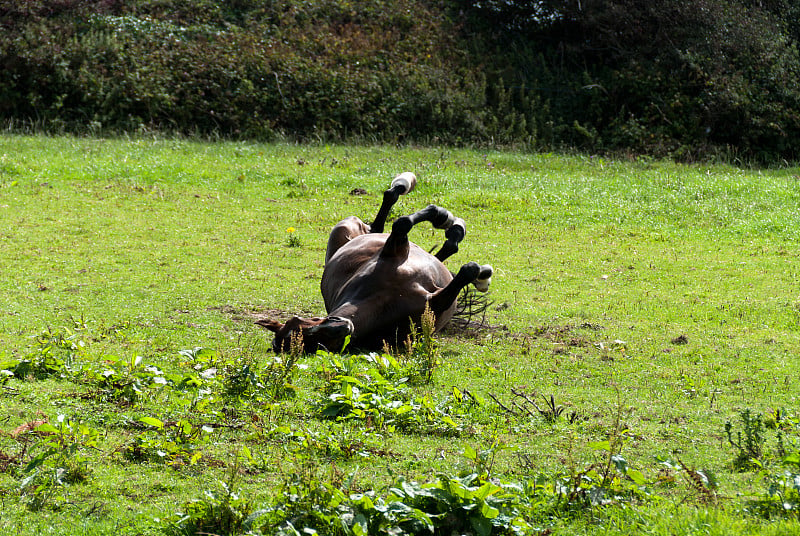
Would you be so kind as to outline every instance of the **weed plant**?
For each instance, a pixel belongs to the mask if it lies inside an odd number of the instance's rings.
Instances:
[[[404,359],[411,376],[409,380],[425,383],[431,382],[436,368],[441,357],[437,343],[434,337],[435,327],[435,316],[426,303],[425,309],[420,320],[420,327],[415,326],[411,321],[411,332],[405,343],[405,351]]]

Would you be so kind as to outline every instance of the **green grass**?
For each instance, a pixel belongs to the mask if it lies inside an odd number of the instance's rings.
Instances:
[[[651,160],[617,161],[594,157],[436,149],[198,143],[182,140],[115,140],[4,136],[0,138],[0,362],[13,363],[41,349],[36,338],[49,330],[84,342],[82,346],[54,351],[70,365],[70,378],[10,379],[1,387],[0,486],[3,534],[162,534],[165,519],[235,474],[234,482],[253,503],[268,504],[294,471],[359,490],[382,489],[398,474],[421,482],[468,467],[464,447],[487,448],[496,439],[515,449],[499,452],[492,471],[507,481],[584,469],[605,457],[590,444],[622,433],[624,458],[654,483],[660,473],[675,480],[651,485],[654,499],[560,515],[539,525],[558,534],[792,534],[800,528],[794,518],[766,520],[746,511],[747,499],[763,497],[767,486],[756,469],[738,471],[723,428],[746,408],[766,417],[776,409],[800,415],[797,352],[800,346],[799,169],[750,170],[718,165],[681,165]],[[204,396],[145,384],[132,404],[110,400],[94,376],[138,357],[167,374],[186,376],[204,369],[178,351],[200,347],[215,351],[221,379],[249,361],[262,368],[270,359],[269,334],[252,327],[254,315],[324,314],[318,288],[328,229],[344,216],[373,217],[389,179],[404,169],[416,172],[420,186],[394,210],[398,215],[436,202],[466,220],[469,232],[450,268],[470,260],[495,265],[488,329],[475,337],[440,335],[441,362],[431,384],[413,386],[413,394],[441,401],[457,387],[487,401],[484,406],[458,415],[465,431],[451,438],[427,432],[376,430],[355,421],[337,426],[316,417],[312,403],[326,386],[323,356],[306,356],[293,376],[297,397],[280,401],[226,397],[219,381]],[[37,511],[20,488],[26,466],[49,436],[10,437],[9,431],[26,422],[45,418],[54,424],[60,413],[99,432],[96,447],[82,446],[76,455],[89,475],[82,481],[63,485]],[[122,454],[142,434],[141,417],[211,426],[192,446],[200,461],[169,467],[155,460],[131,461]],[[512,389],[547,397],[579,416],[576,422],[507,415],[489,396],[511,405]],[[685,477],[658,464],[656,455],[714,472],[719,482],[717,503],[704,504]],[[304,449],[284,436],[269,435],[278,425],[340,445],[360,440],[368,457],[336,457],[320,443]],[[413,238],[426,249],[442,242],[441,232],[420,226]],[[766,467],[776,472],[775,430],[767,429]],[[785,442],[800,441],[800,432],[789,426]],[[235,463],[246,446],[255,461]]]

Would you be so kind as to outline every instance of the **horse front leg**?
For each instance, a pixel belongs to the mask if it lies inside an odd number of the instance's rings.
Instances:
[[[444,229],[446,239],[441,249],[435,254],[436,258],[443,262],[458,251],[460,242],[464,239],[466,232],[466,225],[463,219],[455,217],[450,211],[435,205],[430,205],[425,208],[408,216],[403,216],[394,221],[391,232],[381,256],[397,256],[406,250],[408,242],[408,234],[413,226],[424,221],[429,221],[436,229]]]
[[[447,310],[454,304],[463,288],[472,283],[473,283],[477,290],[484,292],[488,291],[493,269],[491,265],[480,265],[475,262],[468,262],[462,266],[451,282],[429,299],[429,306],[431,310],[437,317]]]

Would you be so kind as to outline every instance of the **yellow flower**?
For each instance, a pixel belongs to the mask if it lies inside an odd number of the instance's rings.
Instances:
[[[294,227],[290,227],[285,230],[289,233],[293,233],[295,232],[295,228]]]

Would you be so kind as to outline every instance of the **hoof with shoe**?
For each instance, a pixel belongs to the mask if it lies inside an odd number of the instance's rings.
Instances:
[[[473,284],[478,291],[483,292],[488,292],[491,281],[491,277],[493,274],[493,269],[491,265],[483,265],[477,278],[473,282]]]
[[[404,191],[400,192],[400,195],[404,195],[410,193],[415,188],[416,184],[416,176],[411,172],[405,172],[396,176],[393,180],[390,186],[390,189],[393,189],[397,186],[404,186]]]

